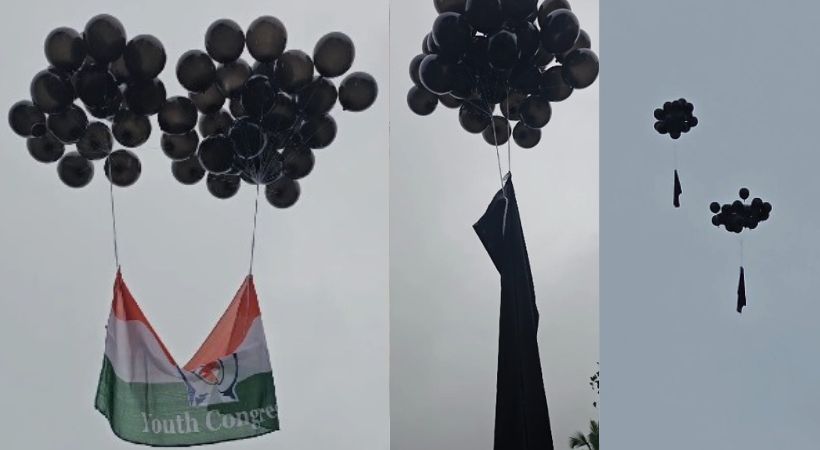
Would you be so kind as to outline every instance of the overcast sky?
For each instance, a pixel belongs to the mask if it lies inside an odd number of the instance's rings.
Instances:
[[[380,83],[381,97],[369,111],[356,114],[333,110],[340,129],[333,145],[316,153],[317,167],[302,184],[302,199],[290,210],[277,210],[261,200],[255,276],[274,370],[282,430],[265,437],[223,445],[228,449],[386,449],[388,445],[388,142],[387,1],[361,0],[325,3],[249,1],[118,2],[90,0],[80,2],[21,2],[8,12],[0,33],[0,50],[6,64],[0,94],[4,111],[14,102],[28,96],[30,76],[46,66],[42,42],[51,29],[65,25],[81,30],[89,18],[102,11],[121,19],[129,35],[148,33],[157,36],[165,46],[169,61],[161,76],[170,95],[184,94],[173,72],[179,54],[191,48],[204,48],[204,31],[213,20],[227,16],[245,27],[259,15],[275,15],[285,23],[289,34],[288,47],[311,51],[323,33],[340,30],[350,35],[358,48],[353,69],[371,72]],[[0,279],[4,317],[0,340],[6,343],[0,380],[4,390],[0,424],[5,448],[109,450],[134,446],[117,440],[93,404],[102,357],[114,275],[107,181],[98,162],[96,177],[86,189],[70,190],[57,179],[56,165],[40,165],[28,155],[24,142],[5,125],[0,132],[0,168],[0,202],[4,209],[0,223]],[[254,192],[245,184],[235,198],[222,202],[210,196],[203,183],[190,187],[179,185],[170,174],[170,162],[159,149],[159,129],[155,126],[150,141],[136,151],[143,163],[143,175],[134,187],[116,190],[121,259],[125,280],[168,347],[180,362],[189,359],[233,297],[247,271]]]
[[[604,449],[651,450],[817,448],[813,429],[820,423],[817,356],[819,303],[817,299],[820,243],[817,236],[820,211],[810,206],[816,201],[817,137],[818,64],[814,47],[820,7],[811,2],[787,2],[711,1],[631,0],[605,3],[602,10],[601,247],[602,437]],[[771,219],[750,232],[743,231],[748,305],[741,316],[735,312],[740,246],[736,235],[710,225],[709,202],[731,202],[742,185],[774,205]],[[672,208],[672,139],[654,133],[652,111],[665,101],[684,96],[693,103],[701,124],[677,143],[683,193],[681,209]]]
[[[417,117],[409,111],[405,99],[411,84],[407,68],[436,17],[432,0],[392,2],[391,13],[391,195],[390,201],[391,280],[391,437],[393,450],[418,450],[437,449],[470,450],[492,448],[495,404],[499,307],[499,276],[472,228],[499,187],[495,148],[460,128],[456,111],[440,106],[431,116]],[[537,303],[541,314],[539,346],[556,448],[565,450],[570,433],[586,429],[595,412],[587,378],[595,371],[598,352],[598,88],[596,84],[553,106],[553,115],[540,144],[531,150],[512,147],[513,176],[532,267]],[[595,50],[598,46],[598,1],[578,0],[571,2],[583,28],[589,31]]]

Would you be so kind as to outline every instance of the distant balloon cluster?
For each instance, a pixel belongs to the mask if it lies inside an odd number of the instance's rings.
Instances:
[[[698,125],[698,119],[693,115],[694,105],[683,98],[664,103],[663,107],[655,109],[654,114],[656,121],[654,127],[657,132],[661,134],[668,134],[673,139],[678,139],[682,133],[686,133]]]
[[[744,228],[749,229],[755,229],[759,223],[768,220],[773,206],[759,198],[754,198],[750,204],[745,204],[742,200],[748,200],[750,193],[747,188],[743,188],[738,192],[741,200],[737,200],[732,203],[721,205],[717,202],[711,203],[710,208],[711,212],[715,214],[712,218],[712,224],[719,227],[723,225],[728,232],[741,233]]]
[[[378,91],[375,79],[365,72],[352,72],[344,78],[337,89],[332,79],[342,75],[351,68],[355,54],[354,44],[348,36],[339,32],[326,33],[316,44],[312,57],[298,49],[286,50],[287,32],[282,22],[273,16],[262,16],[253,21],[245,31],[231,19],[220,19],[211,24],[205,34],[205,51],[189,50],[180,57],[176,67],[176,75],[182,86],[190,92],[188,97],[171,97],[160,114],[160,125],[164,132],[161,143],[164,153],[173,160],[172,173],[181,184],[196,184],[207,174],[206,187],[217,198],[230,198],[239,190],[241,180],[253,185],[264,185],[266,198],[274,207],[285,208],[294,204],[300,196],[299,180],[311,173],[315,162],[313,150],[328,147],[337,134],[337,124],[329,113],[338,100],[345,111],[364,111],[374,103]],[[241,56],[246,48],[256,62],[251,66]],[[197,121],[199,134],[194,130]]]
[[[94,176],[93,160],[105,160],[104,172],[113,185],[125,187],[135,183],[141,174],[141,162],[132,151],[125,149],[112,150],[115,141],[124,147],[135,148],[146,142],[152,132],[148,116],[158,113],[165,102],[166,95],[163,83],[156,78],[166,65],[166,55],[162,43],[152,35],[138,35],[128,40],[123,26],[118,19],[104,13],[89,19],[82,33],[71,28],[61,27],[50,32],[46,38],[44,48],[49,67],[37,73],[30,83],[30,98],[14,103],[9,112],[9,123],[14,132],[27,139],[27,148],[33,158],[44,163],[57,162],[57,173],[62,182],[73,188],[85,187]],[[68,145],[76,145],[76,151],[64,151]],[[103,121],[89,122],[88,114]],[[79,99],[84,109],[74,102]]]
[[[599,70],[598,56],[591,50],[590,36],[583,31],[567,0],[545,0],[538,7],[538,0],[433,0],[438,14],[430,33],[422,40],[422,53],[413,58],[410,64],[410,77],[414,84],[407,94],[408,107],[415,113],[422,116],[431,114],[440,103],[450,108],[459,108],[459,122],[464,130],[481,135],[490,145],[502,145],[511,137],[521,148],[532,148],[541,140],[541,129],[551,120],[551,103],[567,99],[574,90],[590,86],[597,78]],[[513,129],[509,121],[518,121]],[[499,104],[500,114],[494,113]]]

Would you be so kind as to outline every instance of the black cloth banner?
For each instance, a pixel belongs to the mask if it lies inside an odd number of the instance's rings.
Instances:
[[[742,310],[746,305],[745,279],[744,273],[744,269],[741,265],[740,270],[740,275],[738,289],[737,312],[742,314]]]
[[[683,193],[677,170],[674,170],[674,194],[673,203],[674,207],[679,208],[680,206],[680,195]]]
[[[498,191],[490,203],[485,213],[474,226],[476,232],[500,274],[501,297],[494,450],[554,450],[537,340],[539,314],[536,305],[531,271],[512,180],[508,173],[503,189]]]

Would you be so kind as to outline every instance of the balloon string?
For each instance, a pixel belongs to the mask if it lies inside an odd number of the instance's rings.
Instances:
[[[743,266],[744,262],[744,248],[743,237],[741,236],[739,237],[740,257],[740,263],[741,267]]]
[[[507,172],[511,174],[511,140],[512,136],[508,136],[507,143],[508,170]],[[509,98],[510,94],[509,84],[507,84],[507,92],[506,107],[507,113],[506,115],[508,132],[510,127],[509,123],[509,119],[510,115],[509,110],[510,102]]]
[[[256,238],[257,222],[258,211],[259,195],[259,183],[256,186],[256,193],[254,209],[253,222],[252,237],[250,255],[249,271],[249,275],[253,275],[253,268],[255,249]]]
[[[111,212],[113,237],[113,246],[115,262],[115,265],[118,271],[120,267],[118,249],[117,228],[116,223],[115,206],[113,190],[113,183],[109,176],[109,188]]]

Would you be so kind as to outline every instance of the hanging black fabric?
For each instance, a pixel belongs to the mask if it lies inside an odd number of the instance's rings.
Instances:
[[[679,208],[680,206],[680,196],[682,193],[682,189],[679,178],[677,170],[674,170],[674,194],[673,203],[674,207]]]
[[[738,289],[737,312],[742,314],[742,310],[746,305],[745,280],[744,269],[741,265],[740,271],[740,275]]]
[[[501,297],[495,431],[494,450],[554,450],[537,340],[539,314],[536,306],[532,276],[512,180],[508,173],[503,189],[498,191],[490,203],[485,213],[473,227],[501,275]]]

